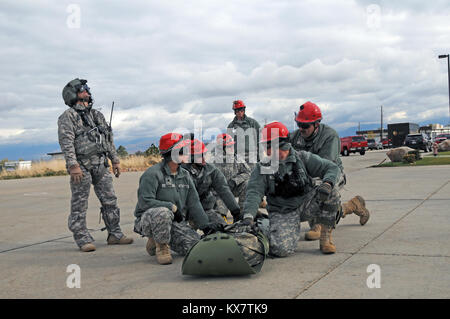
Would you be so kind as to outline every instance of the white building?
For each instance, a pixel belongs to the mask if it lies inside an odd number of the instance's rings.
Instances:
[[[444,126],[440,124],[428,124],[430,125],[420,127],[419,129],[419,133],[420,132],[426,133],[429,137],[433,139],[438,135],[444,133],[450,133],[450,126]]]
[[[47,153],[47,155],[51,156],[51,159],[54,160],[62,160],[66,159],[64,157],[64,153],[62,152],[54,152],[52,153]]]
[[[26,169],[31,169],[32,163],[31,161],[11,161],[9,162],[5,162],[4,167],[5,171],[10,171]]]

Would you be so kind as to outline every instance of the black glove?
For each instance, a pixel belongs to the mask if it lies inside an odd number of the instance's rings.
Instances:
[[[233,221],[236,221],[240,219],[239,216],[240,218],[240,209],[236,209],[232,211],[231,210],[231,214],[233,217]]]
[[[317,188],[319,200],[322,202],[324,202],[328,200],[330,195],[332,191],[332,186],[329,184],[325,182],[324,182]]]
[[[241,222],[242,225],[249,226],[253,226],[254,224],[254,219],[250,217],[246,217],[248,218],[244,218]]]
[[[206,236],[207,235],[220,231],[222,231],[224,230],[224,226],[222,224],[213,222],[211,223],[206,224],[200,228]]]
[[[176,210],[174,213],[174,221],[179,223],[183,221],[183,216],[181,212],[177,207]]]

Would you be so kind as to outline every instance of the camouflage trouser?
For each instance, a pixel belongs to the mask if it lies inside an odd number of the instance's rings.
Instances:
[[[231,189],[231,191],[235,197],[238,197],[238,204],[241,210],[242,211],[245,200],[247,186],[247,182],[242,182],[241,184],[237,185]],[[217,197],[215,209],[216,209],[224,216],[226,216],[228,212],[228,209],[222,199],[217,195],[216,197]]]
[[[251,173],[256,166],[257,163],[250,163],[247,159],[246,161],[249,166],[251,170],[250,173]]]
[[[83,177],[80,183],[76,184],[70,181],[72,195],[71,202],[71,211],[68,220],[68,227],[73,233],[76,244],[80,247],[88,243],[94,242],[93,238],[88,231],[86,223],[86,214],[88,207],[88,201],[91,184],[93,184],[95,192],[102,205],[101,210],[102,217],[108,233],[119,239],[124,237],[119,225],[120,219],[120,210],[117,205],[117,198],[114,192],[111,173],[100,164],[100,169],[94,168],[88,171],[82,166],[80,166],[83,173]]]
[[[165,207],[159,207],[155,208],[150,208],[141,215],[140,219],[135,221],[135,231],[146,237],[152,237],[156,243],[163,244],[167,242],[172,250],[181,255],[186,255],[190,248],[200,240],[200,235],[193,229],[189,225],[187,221],[183,221],[179,223],[173,221],[174,215],[172,211]]]
[[[334,188],[338,193],[340,198],[340,192],[346,184],[346,177],[344,173],[342,173],[339,178],[338,181],[334,187]],[[320,178],[314,178],[313,181],[315,186],[319,186],[322,182]],[[317,222],[313,219],[312,219],[308,221],[311,229]]]
[[[335,224],[337,211],[339,210],[340,202],[339,192],[335,189],[333,189],[329,199],[323,203],[319,202],[316,188],[305,195],[302,204],[294,211],[286,213],[269,212],[269,219],[270,225],[268,237],[270,245],[270,254],[280,257],[284,257],[294,253],[300,238],[300,223],[303,221],[309,221],[314,219],[317,223],[327,225],[333,227]]]

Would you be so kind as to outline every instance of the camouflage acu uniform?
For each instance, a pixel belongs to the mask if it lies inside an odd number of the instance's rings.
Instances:
[[[114,163],[120,162],[116,152],[112,137],[112,133],[103,116],[99,111],[79,105],[75,105],[64,112],[58,119],[58,134],[60,147],[65,157],[67,168],[78,164],[83,172],[82,182],[77,184],[70,182],[72,194],[71,205],[71,210],[68,221],[68,227],[73,233],[76,244],[80,247],[94,241],[86,226],[86,214],[88,207],[88,199],[90,191],[90,185],[94,184],[94,190],[101,203],[101,212],[108,234],[120,239],[124,236],[119,226],[120,218],[120,210],[117,204],[117,198],[114,192],[111,174],[106,166],[108,157]]]
[[[138,202],[134,214],[136,218],[135,223],[134,231],[146,237],[152,237],[158,243],[163,244],[168,243],[173,250],[180,254],[184,255],[200,238],[194,229],[188,224],[188,220],[192,222],[195,228],[199,228],[208,223],[208,218],[202,207],[192,179],[187,171],[179,166],[176,174],[172,174],[165,160],[154,165],[146,170],[140,179],[138,191]],[[173,205],[176,205],[183,217],[183,222],[175,222],[172,210]]]
[[[310,138],[306,139],[302,137],[299,129],[296,130],[289,134],[290,143],[295,150],[300,151],[307,151],[329,160],[338,165],[341,171],[338,182],[336,183],[335,188],[338,192],[346,185],[346,178],[342,162],[339,155],[341,146],[338,133],[331,127],[325,124],[320,124],[318,130]],[[314,183],[317,185],[321,183],[320,179],[314,179]],[[311,228],[315,223],[313,219],[310,223]]]
[[[233,163],[227,163],[225,155],[222,162],[215,161],[215,166],[222,172],[225,177],[227,181],[231,191],[235,197],[238,197],[238,204],[241,209],[243,208],[248,180],[250,179],[251,169],[249,165],[243,160],[240,160],[236,153],[233,157]],[[219,198],[217,198],[216,207],[222,215],[226,216],[228,211],[228,210],[224,202]]]
[[[193,245],[197,243],[200,239],[200,235],[189,225],[187,221],[177,222],[173,221],[174,215],[172,211],[165,207],[159,207],[155,208],[151,208],[145,211],[139,220],[135,225],[135,230],[142,235],[148,237],[153,237],[156,243],[164,244],[168,244],[172,250],[181,255],[185,255]]]
[[[300,237],[300,222],[315,219],[318,223],[333,227],[335,223],[340,204],[339,194],[334,188],[327,202],[320,202],[317,192],[317,186],[313,185],[312,177],[318,177],[333,185],[337,183],[340,171],[337,165],[330,161],[323,159],[318,156],[308,152],[297,152],[291,147],[290,152],[286,160],[280,163],[277,174],[261,174],[261,166],[260,162],[253,171],[247,189],[247,194],[244,206],[244,218],[250,216],[254,218],[263,196],[267,194],[267,208],[269,215],[270,225],[268,235],[271,255],[280,256],[287,256],[294,252]],[[297,176],[295,180],[297,189],[292,189],[292,194],[279,193],[277,181],[277,176]]]
[[[239,207],[222,172],[213,164],[207,163],[203,166],[191,163],[182,165],[190,174],[193,180],[201,202],[202,206],[210,221],[223,224],[226,224],[221,214],[217,209],[215,192],[218,194],[230,211],[239,210]]]
[[[235,146],[235,152],[240,156],[245,156],[245,160],[250,166],[252,171],[256,164],[252,159],[253,156],[257,162],[259,157],[258,151],[259,145],[259,136],[260,126],[258,122],[254,119],[245,115],[242,120],[238,120],[236,115],[233,120],[227,127],[227,133],[231,135],[236,143]],[[244,132],[248,130],[252,130],[254,141],[250,142],[250,136],[245,136],[245,146],[240,145],[244,140],[241,142],[242,137],[239,137],[237,134],[240,127]],[[239,150],[244,150],[244,154],[239,154]]]
[[[250,266],[254,266],[264,262],[265,256],[264,246],[262,242],[259,241],[257,235],[252,227],[248,226],[244,226],[241,222],[237,222],[225,227],[225,233],[229,234],[234,237],[238,245],[241,250],[242,254]],[[259,231],[266,235],[264,231],[263,227],[259,227],[261,224],[268,220],[266,219],[257,221]]]
[[[293,148],[297,151],[307,151],[329,160],[337,164],[343,173],[343,165],[341,160],[339,156],[341,147],[340,140],[339,136],[335,130],[329,126],[324,124],[320,124],[317,132],[313,134],[310,138],[306,139],[302,137],[299,129],[296,130],[289,134],[290,142]]]

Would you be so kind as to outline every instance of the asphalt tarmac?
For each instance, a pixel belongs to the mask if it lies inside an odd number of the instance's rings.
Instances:
[[[351,214],[341,221],[332,235],[338,251],[333,255],[323,255],[319,250],[319,242],[299,241],[296,254],[287,258],[267,259],[261,272],[255,275],[240,277],[216,277],[200,278],[181,275],[182,257],[174,254],[174,264],[163,266],[145,252],[146,239],[133,233],[133,211],[136,203],[138,181],[142,172],[123,173],[114,183],[121,212],[121,225],[125,234],[134,238],[136,243],[128,246],[107,246],[105,232],[100,231],[104,224],[99,224],[99,202],[92,189],[89,203],[88,226],[96,241],[97,251],[83,254],[75,244],[67,225],[70,197],[69,176],[0,181],[0,298],[246,298],[450,298],[450,166],[439,166],[392,168],[368,168],[386,158],[384,150],[367,152],[364,156],[354,154],[342,158],[348,181],[342,193],[342,200],[346,201],[358,194],[365,198],[371,217],[365,226],[359,225],[359,217]],[[303,222],[301,231],[306,232],[310,226]],[[73,280],[79,269],[79,281]],[[81,288],[71,287],[77,282]]]

